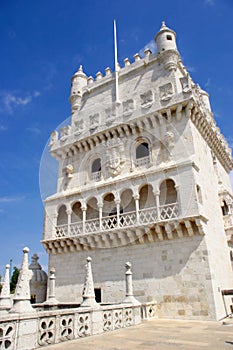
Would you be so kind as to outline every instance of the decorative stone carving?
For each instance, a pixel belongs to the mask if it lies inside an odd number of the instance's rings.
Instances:
[[[114,329],[117,329],[122,328],[123,321],[122,318],[122,310],[117,310],[115,311],[114,309],[113,315],[114,325]]]
[[[142,108],[150,108],[152,105],[154,100],[154,96],[152,91],[150,90],[148,90],[148,91],[140,95],[141,100],[141,104]]]
[[[46,345],[53,344],[55,341],[55,317],[47,317],[39,320],[38,339],[38,344],[44,346],[42,345]]]
[[[123,311],[123,319],[124,325],[125,327],[129,327],[129,326],[133,325],[134,321],[133,312],[133,310],[128,308],[124,310]]]
[[[50,141],[49,146],[52,146],[58,139],[58,132],[56,131],[54,131],[50,133]]]
[[[175,140],[175,136],[174,136],[173,132],[169,131],[167,131],[164,138],[166,146],[169,148],[170,151],[174,146]]]
[[[15,342],[16,328],[16,324],[14,323],[7,323],[3,324],[0,324],[0,349],[7,349],[11,350],[15,349]]]
[[[159,87],[160,93],[160,97],[161,101],[166,101],[170,99],[171,99],[171,98],[173,94],[173,90],[172,83],[168,83],[164,85]]]
[[[107,148],[106,157],[107,158],[106,167],[108,171],[110,176],[116,176],[120,174],[124,166],[125,160],[124,158],[123,160],[124,148],[123,143],[120,138],[116,138],[108,141],[105,144]]]
[[[65,169],[66,170],[66,174],[69,179],[71,179],[73,177],[74,169],[73,165],[72,164],[68,164]]]
[[[73,315],[68,315],[66,316],[62,316],[60,319],[60,337],[60,341],[64,341],[73,339],[74,337],[74,322]]]
[[[103,313],[103,329],[104,331],[108,331],[112,330],[112,315],[111,311],[107,311]]]
[[[93,132],[98,128],[100,119],[100,115],[101,114],[97,113],[95,114],[94,114],[90,116],[89,115],[90,127],[90,131]]]
[[[13,306],[10,312],[14,313],[29,312],[33,312],[34,310],[31,305],[30,300],[31,299],[30,288],[29,282],[32,276],[32,271],[29,271],[28,266],[28,256],[29,248],[25,247],[23,250],[24,255],[17,284],[13,300]]]
[[[130,99],[123,102],[123,114],[125,117],[130,116],[133,112],[135,108],[135,104],[133,99]]]
[[[65,142],[70,134],[71,130],[71,127],[72,126],[68,125],[60,129],[60,140],[61,142]]]
[[[84,129],[84,121],[83,119],[79,119],[74,122],[76,130],[75,133],[75,135],[79,135]]]
[[[185,77],[180,78],[181,85],[182,87],[182,91],[185,93],[187,93],[191,91],[191,82],[189,76],[185,76]]]
[[[9,310],[12,306],[12,304],[10,296],[10,283],[9,272],[10,266],[8,263],[6,266],[6,269],[4,281],[0,297],[0,311],[3,310]]]
[[[90,325],[90,314],[86,314],[88,313],[84,314],[80,314],[78,320],[78,333],[79,337],[83,337],[87,336],[91,334]]]
[[[113,106],[106,109],[105,108],[106,118],[106,125],[109,126],[113,124],[113,123],[116,119],[116,107],[114,104]]]

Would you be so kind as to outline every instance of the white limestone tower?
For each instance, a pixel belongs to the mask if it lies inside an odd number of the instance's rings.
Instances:
[[[233,287],[233,276],[226,233],[232,232],[232,193],[228,174],[233,167],[231,152],[213,117],[207,93],[194,83],[181,60],[176,44],[176,34],[163,23],[155,38],[158,51],[154,55],[147,48],[144,58],[135,53],[133,63],[126,57],[123,68],[117,65],[117,74],[106,67],[105,74],[98,72],[95,79],[86,76],[81,67],[74,77],[71,91],[72,123],[51,136],[50,155],[56,158],[59,164],[57,192],[45,200],[45,227],[43,243],[49,255],[50,265],[56,267],[56,294],[60,302],[72,301],[81,302],[83,277],[82,267],[88,256],[92,256],[96,298],[103,302],[118,302],[124,299],[124,275],[121,270],[127,260],[134,265],[134,296],[140,302],[157,301],[159,317],[195,319],[219,319],[226,315],[221,291]],[[119,98],[116,104],[116,75]]]

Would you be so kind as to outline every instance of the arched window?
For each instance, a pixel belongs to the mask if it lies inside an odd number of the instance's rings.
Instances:
[[[68,218],[66,210],[66,206],[64,205],[63,205],[59,208],[58,212],[57,221],[57,226],[63,225],[67,225],[68,222]]]
[[[92,162],[91,169],[91,179],[97,181],[99,181],[101,178],[101,160],[102,159],[98,158],[96,159]]]
[[[82,221],[82,214],[81,203],[79,202],[77,202],[73,204],[72,209],[71,219],[71,223],[79,222]]]
[[[155,198],[153,193],[153,189],[151,185],[150,184],[146,184],[140,189],[139,194],[140,197],[139,202],[140,209],[143,209],[155,207],[155,202],[156,204]]]
[[[164,205],[176,203],[177,201],[177,192],[176,190],[174,181],[170,179],[166,179],[168,180],[163,181],[160,186],[160,205]]]
[[[136,166],[138,167],[142,166],[147,165],[150,163],[150,155],[149,146],[147,142],[141,142],[137,144],[136,149]]]

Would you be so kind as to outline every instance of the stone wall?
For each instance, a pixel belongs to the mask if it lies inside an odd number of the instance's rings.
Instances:
[[[81,297],[80,290],[85,278],[82,267],[87,256],[90,255],[93,260],[93,272],[95,287],[101,288],[102,302],[114,302],[124,299],[124,278],[123,267],[125,261],[131,261],[133,266],[134,293],[136,298],[141,302],[146,302],[154,300],[158,303],[158,316],[167,318],[206,319],[217,319],[215,307],[214,294],[211,279],[211,273],[209,265],[209,252],[206,247],[205,238],[198,236],[193,236],[177,240],[158,242],[148,244],[134,245],[109,249],[102,249],[85,252],[50,255],[50,266],[56,266],[56,294],[59,301],[68,301],[81,301]]]

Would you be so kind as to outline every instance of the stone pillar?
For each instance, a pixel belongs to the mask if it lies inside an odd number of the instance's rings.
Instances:
[[[134,195],[135,204],[136,216],[136,221],[138,224],[140,220],[139,215],[139,198],[140,198],[139,194],[135,194],[137,195]]]
[[[117,227],[120,227],[120,201],[118,200],[114,202],[116,203],[117,214]]]
[[[154,193],[156,201],[157,216],[158,222],[160,219],[160,203],[159,199],[160,193],[161,192],[158,191],[154,192]]]
[[[67,233],[69,237],[70,234],[70,227],[71,221],[72,209],[68,209],[66,210],[67,216]]]
[[[126,262],[125,266],[126,268],[125,276],[126,286],[126,296],[124,300],[124,303],[130,303],[135,305],[139,305],[140,304],[139,301],[137,301],[133,295],[133,290],[132,277],[131,264],[130,262]]]
[[[102,226],[102,218],[103,204],[101,203],[98,204],[99,214],[99,227],[101,230]]]
[[[12,313],[18,313],[33,312],[35,311],[31,305],[30,301],[31,297],[30,292],[30,284],[29,284],[32,274],[28,267],[28,258],[29,248],[25,247],[23,250],[24,255],[21,267],[17,284],[15,292],[13,299],[13,306],[10,311]]]
[[[12,306],[12,302],[10,296],[10,279],[9,272],[10,266],[8,263],[6,266],[6,269],[4,281],[0,297],[0,311],[4,311],[2,310],[8,311]]]
[[[48,295],[47,299],[44,304],[50,304],[55,305],[59,303],[55,297],[55,279],[56,281],[55,272],[55,268],[53,267],[51,267],[49,271],[49,278],[48,285],[49,283],[48,290]]]
[[[56,237],[56,233],[57,221],[58,213],[57,213],[53,215],[52,218],[52,238],[55,238]]]
[[[86,220],[86,214],[87,208],[84,206],[81,207],[81,208],[83,216],[83,233],[85,233],[86,229],[85,230]]]
[[[90,307],[99,307],[99,305],[96,301],[95,298],[94,287],[92,271],[91,265],[91,261],[92,261],[91,257],[89,257],[87,258],[86,269],[86,276],[83,290],[82,294],[83,300],[80,306],[83,307],[89,306]]]

